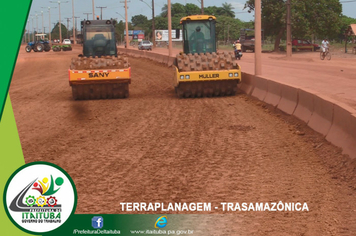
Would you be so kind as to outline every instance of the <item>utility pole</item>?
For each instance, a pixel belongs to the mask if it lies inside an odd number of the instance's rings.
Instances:
[[[51,16],[50,11],[51,7],[47,7],[49,15],[49,40],[51,43]],[[43,8],[47,8],[45,7],[40,7]],[[55,8],[57,7],[53,7],[51,8]]]
[[[261,44],[261,0],[255,0],[255,76],[258,76],[262,74],[261,60],[262,52]]]
[[[71,18],[64,18],[67,19],[67,38],[69,38],[69,29],[68,31],[69,27],[69,22]]]
[[[27,35],[26,37],[27,31],[27,25],[26,23],[25,31],[23,35],[23,37],[22,42],[26,44],[27,40]]]
[[[34,15],[36,16],[36,32],[38,35],[38,14]]]
[[[204,0],[201,0],[201,13],[203,16],[204,12]]]
[[[52,23],[53,25],[53,31],[55,29],[55,25],[58,23]]]
[[[129,1],[125,0],[124,2],[125,4],[124,9],[125,7],[125,29],[126,33],[125,40],[126,48],[130,47],[129,46],[129,39],[128,24],[128,19],[127,8],[128,10],[127,2]],[[119,1],[122,3],[123,3],[123,1]],[[117,13],[119,14],[118,11]]]
[[[88,16],[87,17],[86,20],[89,20],[89,15],[93,13],[82,13]]]
[[[154,49],[156,45],[155,44],[155,23],[154,8],[154,0],[152,0],[152,39],[153,47]]]
[[[168,0],[168,5],[167,9],[168,13],[168,26],[169,46],[168,44],[169,52],[169,56],[173,55],[172,54],[172,32],[171,15],[171,0]]]
[[[95,6],[94,1],[95,0],[92,0],[92,8],[93,20],[95,20],[95,9],[94,4]]]
[[[108,8],[106,7],[96,7],[101,9],[101,13],[100,18],[102,21],[102,9],[104,8]]]
[[[28,30],[28,22],[27,20],[25,27],[24,35],[23,36],[24,42],[26,45],[27,41],[28,36],[27,38]]]
[[[34,18],[32,15],[31,19],[32,17],[32,36],[34,42]]]
[[[51,15],[50,11],[51,7],[48,7],[49,15],[49,29],[51,28],[50,23],[51,25]],[[51,36],[52,32],[53,31],[49,30],[49,41],[51,42]],[[54,8],[56,8],[55,6]],[[55,27],[55,24],[54,25]]]
[[[42,35],[44,32],[44,28],[43,21],[44,23],[43,18],[43,11],[41,11],[42,19],[42,33],[41,31]]]
[[[287,10],[287,41],[286,56],[287,58],[292,57],[292,50],[291,33],[291,4],[290,0],[287,0],[286,4]]]
[[[29,21],[30,22],[28,18],[27,23],[27,30],[28,28],[27,33],[27,41],[30,42],[30,38],[29,29],[29,23],[30,25]]]
[[[56,1],[58,2],[52,1],[49,2],[54,3],[58,3],[59,13],[59,22],[58,27],[59,25],[59,31],[60,43],[62,43],[62,39],[61,24],[61,14],[60,7],[61,1]],[[65,1],[61,2],[64,3],[68,3],[68,1],[63,2]]]
[[[128,22],[127,7],[127,0],[125,0],[125,23],[126,37],[125,36],[126,44],[126,48],[129,48],[129,37],[128,26]]]
[[[34,30],[33,29],[33,16],[31,16],[32,22],[32,41],[35,41],[35,39],[33,35]]]
[[[154,19],[155,21],[154,17],[155,19],[154,14],[154,0],[152,0],[152,6],[151,6],[143,0],[139,0],[144,3],[150,8],[151,8],[152,12],[152,39],[153,49],[155,46],[155,22]]]
[[[50,7],[48,7],[49,17],[49,23],[48,21],[49,25],[49,41],[51,45],[51,32],[52,34],[51,27],[51,22],[50,11]]]
[[[76,29],[75,21],[74,12],[74,0],[72,0],[72,13],[73,27],[73,44],[76,44],[76,31],[75,33]]]
[[[74,44],[77,44],[76,40],[77,26],[77,18],[81,18],[79,17],[74,17],[75,19],[75,29],[74,36],[75,34],[74,41],[75,39]]]

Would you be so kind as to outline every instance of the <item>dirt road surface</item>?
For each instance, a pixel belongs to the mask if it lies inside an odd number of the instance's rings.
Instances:
[[[78,193],[78,202],[76,213],[148,213],[144,212],[122,212],[119,202],[211,202],[213,208],[211,212],[190,212],[208,214],[220,214],[217,220],[208,219],[198,227],[210,232],[203,235],[356,235],[356,162],[341,154],[341,150],[333,146],[301,122],[240,93],[232,97],[193,99],[179,99],[175,96],[171,81],[173,69],[149,60],[131,58],[132,80],[129,99],[73,101],[68,80],[68,70],[71,58],[81,52],[79,47],[70,52],[27,53],[21,48],[10,89],[10,94],[26,163],[34,161],[50,161],[64,168],[74,180]],[[280,202],[307,202],[310,211],[297,212],[223,212],[220,202]]]
[[[331,53],[332,57],[330,61],[326,60],[320,60],[320,52],[295,52],[290,59],[286,58],[285,53],[262,53],[262,76],[276,81],[289,84],[296,87],[309,89],[346,104],[356,110],[356,54],[345,54],[343,50],[337,49],[332,49]],[[244,72],[254,74],[255,67],[254,60],[254,53],[250,52],[244,52],[242,58],[239,62]],[[168,49],[164,48],[157,48],[153,51],[168,55]],[[172,54],[174,56],[182,50],[174,48]],[[129,49],[136,49],[133,46]]]

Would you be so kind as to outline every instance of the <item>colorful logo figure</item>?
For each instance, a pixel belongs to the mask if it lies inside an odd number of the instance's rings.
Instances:
[[[42,180],[37,180],[37,179],[33,181],[29,184],[15,197],[10,205],[10,210],[15,211],[23,211],[29,208],[32,209],[32,208],[55,207],[59,208],[62,206],[57,204],[58,201],[54,194],[57,193],[64,182],[63,178],[59,177],[54,181],[51,174],[50,180],[46,177],[42,178]],[[41,195],[36,197],[33,195],[28,195],[25,199],[25,194],[29,191],[32,186],[32,190],[37,190]],[[25,203],[26,205],[22,204]]]
[[[33,162],[25,165],[16,170],[11,176],[7,182],[4,191],[4,200],[5,210],[9,218],[17,227],[26,232],[40,234],[51,231],[59,227],[66,222],[69,217],[74,213],[76,205],[76,189],[73,181],[67,173],[61,168],[51,163],[45,162]]]
[[[64,181],[63,178],[59,177],[55,180],[55,182],[53,181],[53,177],[51,174],[51,183],[48,183],[48,178],[46,177],[42,179],[42,181],[39,180],[38,183],[36,181],[33,185],[34,188],[31,189],[37,190],[44,196],[49,196],[54,194],[61,188],[54,189],[55,185],[60,186],[62,185]]]
[[[32,184],[33,188],[31,189],[36,190],[42,195],[36,198],[30,194],[26,199],[25,203],[26,202],[27,206],[32,207],[37,204],[37,207],[43,207],[47,205],[49,207],[53,207],[57,205],[57,199],[53,196],[50,195],[52,195],[56,193],[60,188],[61,187],[59,187],[55,189],[55,185],[60,186],[64,183],[64,182],[63,178],[59,177],[54,181],[53,182],[53,177],[51,174],[51,180],[49,184],[48,179],[49,178],[45,177],[41,180],[36,181]],[[50,197],[47,198],[43,196],[45,196],[50,196]]]
[[[164,228],[167,224],[167,216],[160,216],[162,217],[158,217],[155,223],[155,228]]]
[[[103,217],[99,216],[94,216],[92,219],[92,227],[96,229],[101,229],[103,227],[103,223],[104,223]]]

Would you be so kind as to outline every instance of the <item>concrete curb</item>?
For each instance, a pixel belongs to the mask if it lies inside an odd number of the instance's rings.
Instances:
[[[298,92],[298,104],[293,114],[295,116],[306,123],[308,123],[312,115],[314,108],[313,104],[313,100],[315,95],[313,93],[306,91],[302,89],[299,89]]]
[[[258,76],[254,76],[253,83],[254,81],[253,85],[254,87],[252,92],[251,95],[252,96],[262,101],[264,101],[265,98],[267,94],[268,80]]]
[[[251,95],[252,92],[254,87],[253,85],[254,81],[254,76],[251,75],[246,73],[242,72],[241,77],[244,78],[244,82],[238,85],[240,90],[241,90],[248,95]]]
[[[265,102],[275,107],[278,105],[281,99],[282,89],[282,85],[274,81],[270,80],[268,80],[267,83],[267,93],[265,98],[264,101]]]
[[[327,135],[329,131],[332,124],[334,107],[334,104],[321,96],[320,94],[315,94],[313,100],[313,112],[308,124],[309,127],[325,136]]]
[[[292,115],[294,112],[297,106],[298,102],[298,88],[287,85],[280,84],[281,94],[281,98],[277,106],[277,108],[290,115]]]
[[[239,85],[239,89],[245,93],[276,107],[288,114],[292,115],[301,120],[307,123],[309,127],[323,135],[328,141],[337,146],[342,148],[344,154],[348,154],[352,158],[356,158],[356,111],[352,108],[346,106],[313,91],[300,88],[286,84],[281,83],[259,76],[255,76],[242,71],[242,81]],[[158,53],[150,52],[143,52],[131,49],[124,49],[120,48],[119,51],[135,57],[143,57],[166,64],[170,66],[174,63],[175,57],[170,57]]]
[[[326,137],[327,140],[335,145],[343,148],[343,153],[348,154],[353,157],[356,152],[356,115],[352,113],[355,111],[351,108],[350,108],[345,105],[334,104],[333,111],[333,120],[332,125]]]

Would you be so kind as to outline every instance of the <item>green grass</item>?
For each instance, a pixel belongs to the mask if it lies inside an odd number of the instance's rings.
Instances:
[[[275,50],[274,49],[274,44],[263,44],[262,46],[262,50],[271,51]]]
[[[330,43],[330,48],[333,49],[341,49],[339,50],[345,49],[345,43]],[[348,43],[347,42],[347,47],[348,51],[351,50],[352,52],[352,48],[356,47],[356,44]]]

